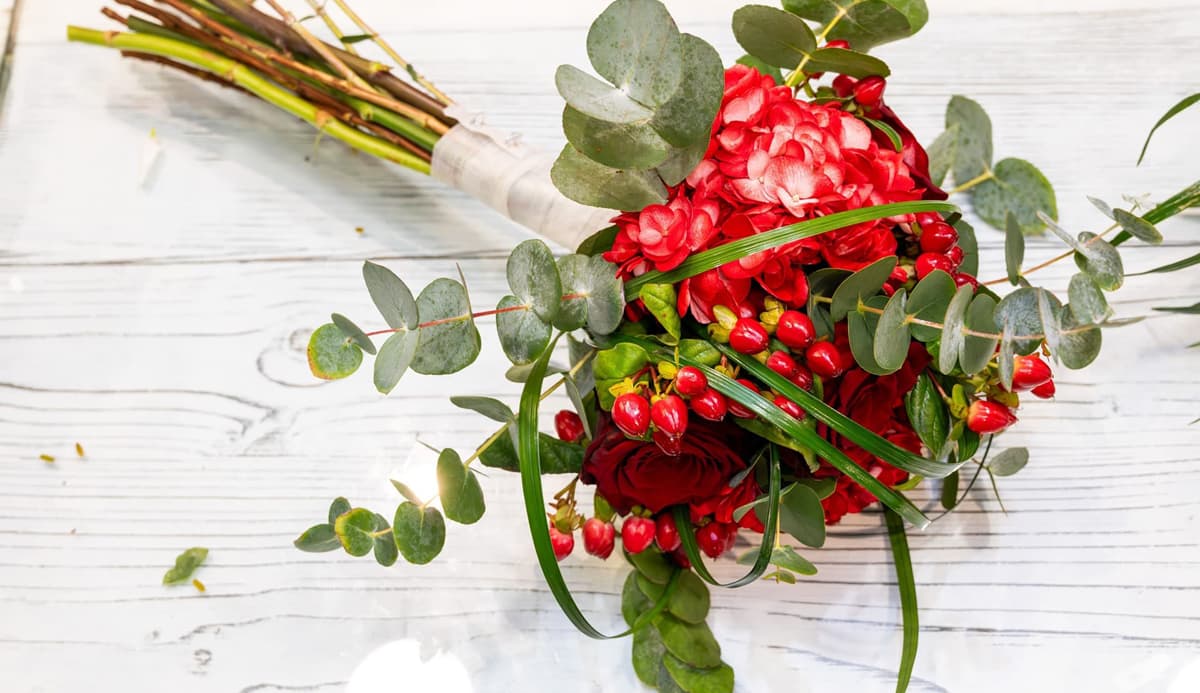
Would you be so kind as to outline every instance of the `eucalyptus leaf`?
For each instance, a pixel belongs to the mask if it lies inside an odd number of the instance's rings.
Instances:
[[[980,218],[997,228],[1004,228],[1009,212],[1013,215],[1022,233],[1027,235],[1041,233],[1046,227],[1037,215],[1041,211],[1053,219],[1057,219],[1057,204],[1053,188],[1045,177],[1033,164],[1021,159],[1007,158],[997,163],[992,171],[994,176],[971,189],[973,207]]]
[[[461,524],[473,524],[481,518],[485,511],[485,503],[483,493],[476,474],[466,467],[456,451],[448,448],[440,453],[437,464],[437,475],[440,497],[446,518]]]
[[[1025,250],[1025,240],[1019,224],[1012,213],[1007,213],[1005,224],[1006,231],[1005,242],[1005,259],[1007,276],[1012,286],[1018,286],[1020,282],[1022,264],[1024,260]]]
[[[965,336],[963,332],[967,312],[974,290],[971,284],[959,288],[948,306],[944,319],[937,364],[938,371],[949,374],[953,371],[965,345]]]
[[[836,268],[823,268],[809,274],[809,296],[807,306],[807,313],[814,324],[815,331],[818,338],[826,338],[833,336],[834,322],[830,315],[829,307],[816,299],[821,297],[830,298],[838,287],[851,273],[847,270]]]
[[[625,302],[624,284],[617,274],[617,267],[598,256],[589,257],[586,272],[587,296],[587,330],[596,335],[607,335],[616,330],[621,324],[624,316]]]
[[[951,300],[955,295],[957,288],[953,278],[947,273],[941,270],[934,270],[921,279],[913,289],[907,301],[906,311],[911,317],[925,321],[941,323]],[[912,323],[910,326],[913,337],[922,342],[931,342],[941,338],[941,328]]]
[[[979,254],[978,245],[974,229],[965,219],[960,218],[951,223],[959,235],[958,246],[963,250],[963,259],[958,268],[958,272],[976,276],[979,272]]]
[[[656,686],[658,674],[663,659],[666,655],[666,650],[658,630],[654,625],[647,625],[633,632],[632,649],[632,662],[635,673],[642,682],[650,686]],[[647,611],[650,605],[647,599]],[[634,625],[630,620],[629,625]]]
[[[1073,314],[1081,321],[1087,323],[1100,323],[1107,319],[1112,313],[1102,290],[1087,273],[1078,273],[1071,278],[1068,289],[1069,304],[1072,308]]]
[[[944,152],[938,154],[948,163],[955,182],[961,185],[978,177],[991,168],[993,154],[992,127],[990,119],[982,107],[976,101],[960,95],[954,95],[948,103],[945,116],[946,133],[950,137],[941,148]]]
[[[899,369],[907,359],[911,337],[910,328],[906,321],[907,293],[898,289],[888,301],[879,319],[875,329],[873,355],[880,368],[886,372],[893,372]]]
[[[833,321],[843,320],[847,313],[858,308],[868,298],[878,293],[897,264],[897,257],[889,256],[880,259],[852,274],[843,281],[833,293],[830,311]]]
[[[563,293],[556,262],[547,244],[539,239],[529,239],[516,246],[507,259],[506,268],[507,279],[513,294],[529,305],[543,322],[550,322],[557,314]]]
[[[655,172],[664,184],[670,186],[677,185],[693,172],[704,158],[709,143],[708,139],[701,139],[691,145],[673,149],[665,160],[656,167]]]
[[[727,664],[720,662],[716,667],[702,668],[694,667],[668,652],[661,662],[667,673],[680,690],[690,693],[732,693],[734,686],[734,670]]]
[[[846,322],[851,351],[855,363],[864,370],[874,375],[887,375],[890,371],[884,369],[876,360],[874,354],[875,350],[874,341],[878,317],[872,313],[865,313],[854,311],[846,315]]]
[[[790,546],[783,545],[773,548],[771,558],[771,564],[804,575],[814,575],[818,572],[816,567],[809,561],[801,556]]]
[[[974,335],[966,335],[959,358],[960,366],[965,374],[972,375],[984,369],[995,353],[999,337],[982,337]],[[983,292],[975,296],[967,310],[964,326],[971,331],[995,334],[998,330],[993,317],[997,301]]]
[[[831,47],[823,47],[811,52],[803,68],[807,73],[828,72],[840,73],[856,78],[863,78],[875,75],[885,77],[890,76],[890,69],[882,60],[858,51],[843,48]]]
[[[398,549],[386,519],[378,513],[374,513],[376,531],[383,533],[375,537],[373,549],[373,554],[377,563],[385,567],[395,564],[398,557]]]
[[[331,322],[339,328],[351,340],[366,352],[373,355],[376,354],[376,348],[370,338],[352,321],[343,315],[334,312],[331,316]]]
[[[350,339],[348,335],[333,323],[328,323],[316,329],[311,335],[307,349],[307,358],[311,372],[318,378],[329,380],[344,378],[354,373],[361,364],[363,357],[361,348]]]
[[[565,197],[588,206],[620,210],[639,210],[653,204],[661,204],[667,202],[667,190],[654,172],[642,171],[628,171],[605,166],[593,161],[570,144],[566,144],[551,169],[551,178],[555,186]]]
[[[363,508],[356,508],[338,517],[333,526],[334,531],[344,550],[352,556],[360,557],[371,553],[374,548],[375,539],[373,534],[375,530],[375,519],[372,512]]]
[[[656,0],[615,0],[593,22],[587,35],[587,53],[594,69],[612,84],[638,102],[652,107],[664,104],[675,94],[683,79],[682,42],[677,26],[664,5]]]
[[[480,336],[472,318],[466,290],[462,284],[447,278],[440,278],[435,280],[424,289],[417,298],[418,309],[424,326],[420,329],[418,346],[410,367],[418,373],[433,375],[447,374],[459,371],[473,363],[480,351],[481,343]],[[429,324],[438,321],[446,321],[439,324]]]
[[[746,5],[734,11],[732,21],[734,35],[739,44],[752,56],[771,66],[790,69],[795,68],[805,56],[816,50],[816,38],[808,24],[802,19],[794,14],[777,8],[764,5]]]
[[[590,290],[589,257],[582,254],[569,254],[559,258],[557,262],[558,273],[561,281],[562,298],[558,312],[553,321],[554,327],[565,332],[569,332],[583,327],[587,320],[587,296]],[[536,358],[545,347],[544,343],[537,353],[530,355],[528,362]],[[548,341],[550,333],[548,329],[545,334]]]
[[[960,126],[955,124],[949,126],[933,140],[927,149],[930,179],[934,184],[940,187],[944,184],[946,177],[953,165],[957,149]]]
[[[513,364],[520,365],[532,363],[545,349],[551,337],[551,326],[543,321],[532,309],[516,309],[526,303],[515,296],[509,295],[502,298],[496,308],[502,312],[496,313],[496,326],[498,337],[505,355]]]
[[[1017,354],[1030,355],[1041,346],[1042,339],[1020,338],[1043,334],[1043,327],[1038,305],[1040,292],[1045,292],[1047,301],[1055,312],[1061,310],[1062,306],[1058,298],[1043,289],[1023,287],[1015,290],[1000,300],[994,314],[995,323],[1006,327],[1013,339],[1013,349]]]
[[[654,583],[663,586],[667,585],[674,571],[673,566],[668,561],[664,555],[656,551],[644,551],[636,554],[625,554],[638,573]]]
[[[457,407],[476,412],[494,421],[501,423],[509,423],[515,420],[515,415],[509,406],[503,402],[494,398],[479,396],[452,396],[449,401]]]
[[[560,65],[555,74],[555,85],[570,109],[580,114],[599,121],[615,124],[628,124],[646,126],[654,114],[651,108],[637,101],[626,92],[607,83],[571,65]]]
[[[420,331],[400,331],[391,334],[381,347],[374,364],[373,375],[374,384],[379,393],[388,394],[394,388],[411,364],[415,356],[419,341]]]
[[[1121,209],[1112,210],[1114,220],[1127,232],[1134,237],[1144,242],[1152,244],[1159,244],[1164,240],[1161,232],[1152,224],[1143,218],[1132,213]]]
[[[315,553],[332,551],[341,548],[341,544],[335,532],[332,524],[326,523],[320,523],[309,528],[293,541],[294,546],[301,551]]]
[[[724,67],[720,56],[714,48],[702,39],[689,34],[682,34],[681,39],[681,58],[684,77],[678,89],[671,98],[656,109],[650,126],[667,142],[676,147],[688,147],[702,143],[701,149],[706,149],[711,134],[713,122],[720,107],[724,91]]]
[[[990,472],[997,476],[1010,476],[1015,474],[1025,467],[1029,460],[1029,450],[1023,447],[1005,449],[991,458],[987,465]]]
[[[407,501],[398,506],[393,523],[392,530],[396,544],[400,553],[410,564],[428,564],[442,550],[445,539],[445,524],[442,515],[436,508],[419,506]]]
[[[1091,277],[1099,287],[1107,291],[1112,291],[1120,288],[1124,280],[1124,272],[1122,260],[1119,251],[1107,241],[1093,233],[1083,232],[1078,235],[1079,245],[1075,258],[1077,266]]]
[[[398,276],[384,266],[368,261],[362,267],[363,278],[373,302],[390,328],[400,328],[415,329],[420,321],[418,307],[409,288]]]
[[[1060,319],[1060,331],[1058,347],[1055,353],[1058,358],[1068,369],[1080,369],[1091,363],[1099,353],[1103,336],[1100,329],[1076,318],[1072,306],[1062,307]]]
[[[609,122],[583,113],[567,104],[562,115],[562,126],[568,142],[590,159],[606,166],[623,169],[652,169],[665,161],[672,150],[672,146],[652,128],[648,120],[629,122]]]
[[[695,573],[688,571],[680,572],[676,587],[669,598],[667,604],[667,612],[686,623],[698,624],[704,622],[710,607],[710,596],[708,588],[705,584]]]
[[[780,502],[779,520],[780,530],[790,535],[805,545],[818,548],[824,545],[826,534],[825,514],[820,499],[811,487],[804,485],[795,485],[791,492],[783,496]]]
[[[1015,356],[1011,328],[1006,325],[1002,328],[998,357],[998,368],[1001,384],[1007,390],[1012,390],[1015,371]]]
[[[703,668],[720,666],[720,647],[708,626],[704,623],[696,624],[687,623],[668,615],[663,615],[658,626],[667,651],[692,666]]]
[[[628,575],[624,583],[621,596],[621,609],[622,615],[628,625],[632,627],[639,617],[654,605],[637,586],[639,572],[633,569]]]
[[[788,11],[807,19],[815,21],[827,27],[826,38],[847,40],[855,49],[866,51],[885,43],[909,37],[921,29],[928,20],[928,12],[924,0],[784,0],[782,4]]]

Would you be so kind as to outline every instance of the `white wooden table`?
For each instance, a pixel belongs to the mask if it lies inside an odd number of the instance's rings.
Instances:
[[[460,195],[326,141],[315,149],[307,127],[244,97],[63,40],[65,23],[105,26],[93,0],[22,0],[11,82],[0,106],[0,689],[7,691],[414,691],[635,690],[626,641],[596,644],[575,633],[543,587],[520,512],[516,479],[499,472],[484,480],[490,511],[475,528],[451,527],[445,553],[431,566],[382,569],[366,559],[298,553],[289,542],[340,494],[376,510],[394,506],[391,473],[432,488],[430,461],[414,440],[468,450],[489,432],[488,423],[451,407],[447,394],[516,396],[500,375],[503,358],[489,329],[479,366],[451,379],[408,377],[394,397],[380,401],[366,375],[326,386],[312,382],[304,362],[305,333],[337,308],[367,323],[373,315],[357,269],[364,258],[382,258],[417,286],[462,264],[480,305],[503,293],[503,253],[525,233]],[[1090,369],[1061,374],[1057,402],[1029,404],[1007,442],[1032,448],[1029,468],[1001,484],[1008,515],[981,486],[956,514],[911,537],[921,604],[921,646],[912,691],[1200,691],[1200,457],[1200,351],[1200,319],[1162,316],[1106,335],[1105,353]],[[1133,3],[997,3],[970,14],[943,1],[920,38],[881,50],[894,69],[888,97],[926,142],[937,134],[948,95],[966,92],[982,102],[994,118],[998,153],[1033,159],[1057,186],[1063,223],[1079,229],[1100,225],[1083,195],[1170,194],[1198,176],[1195,113],[1162,130],[1142,168],[1132,166],[1145,131],[1168,105],[1200,86],[1200,6],[1160,1]],[[743,691],[890,691],[901,645],[894,577],[877,513],[844,522],[824,550],[808,552],[822,572],[794,586],[759,585],[714,595],[713,624]],[[560,141],[552,71],[560,61],[582,64],[585,27],[604,3],[356,2],[446,91],[548,148]],[[614,628],[623,566],[576,556],[564,568],[590,618]],[[1123,317],[1198,300],[1200,278],[1195,273],[1131,279],[1114,302]],[[713,40],[728,61],[737,56],[726,18],[737,2],[672,2],[683,27]],[[1166,248],[1128,247],[1126,265],[1135,271],[1197,252],[1196,217],[1165,223]],[[207,545],[206,594],[159,584],[177,551]],[[989,277],[1001,269],[999,233],[980,230]],[[142,185],[137,170],[153,129],[163,153]],[[1062,288],[1072,268],[1062,264],[1041,277]],[[1030,246],[1031,260],[1058,252],[1043,240]],[[934,491],[914,495],[932,506]]]

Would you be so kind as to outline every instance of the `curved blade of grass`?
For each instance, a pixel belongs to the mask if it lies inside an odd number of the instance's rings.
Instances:
[[[1141,216],[1151,224],[1157,224],[1189,208],[1200,206],[1200,181],[1196,181],[1171,197],[1165,200]],[[1133,237],[1126,231],[1122,230],[1112,240],[1112,245],[1117,246]]]
[[[892,552],[897,575],[897,582],[901,600],[903,641],[902,648],[902,657],[897,680],[896,693],[904,693],[910,681],[918,647],[919,627],[917,597],[910,553],[902,519],[895,513],[890,510],[884,510]]]
[[[1164,124],[1176,115],[1191,106],[1200,101],[1200,93],[1195,93],[1184,98],[1173,106],[1157,121],[1148,134],[1138,158],[1137,165],[1142,163],[1150,142],[1156,131]]]
[[[713,577],[704,564],[697,543],[688,508],[682,505],[674,507],[674,516],[683,547],[694,571],[705,581],[715,586],[729,588],[737,588],[757,581],[765,572],[769,566],[778,525],[781,477],[778,447],[770,444],[770,461],[767,516],[764,526],[763,540],[754,564],[744,576],[727,583],[720,583]]]
[[[554,338],[535,363],[523,388],[518,417],[518,452],[523,496],[530,530],[539,564],[548,586],[565,615],[584,634],[595,639],[614,639],[629,635],[656,617],[664,609],[678,582],[679,569],[673,573],[663,593],[651,609],[640,616],[631,627],[617,634],[607,635],[596,629],[581,612],[564,580],[551,544],[548,520],[545,511],[546,504],[541,484],[541,467],[538,428],[538,414],[542,385],[552,352],[561,334]]]
[[[811,237],[857,224],[894,216],[927,211],[958,212],[958,207],[949,203],[937,201],[911,201],[874,206],[842,212],[803,221],[751,236],[693,255],[674,270],[667,272],[652,271],[626,282],[626,296],[637,297],[642,286],[651,283],[674,283],[747,256],[798,240]]]
[[[954,472],[967,461],[951,464],[928,459],[899,447],[849,418],[806,390],[800,388],[751,357],[741,354],[722,344],[714,344],[725,356],[761,381],[797,404],[816,419],[832,428],[871,454],[902,470],[929,478],[945,478]]]
[[[1126,276],[1138,276],[1155,273],[1164,273],[1177,271],[1195,265],[1200,264],[1200,252],[1189,257],[1151,269],[1140,272],[1132,273],[1127,273]]]

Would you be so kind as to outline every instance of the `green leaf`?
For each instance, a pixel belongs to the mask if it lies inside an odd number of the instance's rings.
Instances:
[[[1197,303],[1190,306],[1174,306],[1153,307],[1153,310],[1183,314],[1200,314],[1200,303]]]
[[[1015,365],[1014,343],[1012,339],[1013,334],[1010,326],[1006,325],[1002,328],[998,357],[998,367],[1001,383],[1006,390],[1012,390]]]
[[[679,340],[681,334],[681,320],[677,308],[678,302],[676,290],[673,284],[647,284],[642,287],[639,294],[647,309],[670,335]]]
[[[1151,244],[1159,244],[1164,240],[1161,232],[1152,224],[1143,218],[1132,213],[1121,209],[1115,209],[1112,216],[1126,232],[1144,242]]]
[[[663,659],[666,654],[666,650],[658,630],[654,625],[648,625],[633,632],[632,653],[632,661],[634,670],[640,681],[650,686],[656,686],[658,674]],[[647,610],[651,602],[643,597]],[[633,620],[627,619],[631,626]]]
[[[684,78],[679,88],[671,98],[656,109],[651,125],[663,139],[676,147],[687,147],[700,144],[702,150],[706,148],[711,135],[713,122],[721,104],[724,91],[724,67],[720,56],[714,48],[702,39],[689,34],[682,34],[681,39],[681,55]],[[684,175],[699,162],[698,158]]]
[[[529,239],[516,246],[508,258],[506,267],[507,279],[513,294],[529,305],[544,322],[550,322],[557,314],[563,293],[556,262],[548,246],[540,239]]]
[[[358,557],[365,556],[373,550],[374,544],[375,518],[371,511],[361,508],[356,508],[338,517],[334,524],[334,531],[344,550],[350,555]]]
[[[624,316],[625,302],[624,283],[617,276],[617,267],[597,255],[588,259],[585,277],[587,309],[587,328],[594,335],[607,335],[616,330],[621,324]]]
[[[373,34],[357,34],[353,35],[345,35],[338,37],[339,42],[345,45],[349,45],[366,41],[373,40],[376,36]]]
[[[1181,260],[1156,267],[1152,269],[1141,272],[1128,274],[1127,276],[1137,276],[1155,273],[1166,273],[1176,271],[1200,264],[1200,252]]]
[[[1080,242],[1075,258],[1077,266],[1091,277],[1099,287],[1107,291],[1112,291],[1120,288],[1124,279],[1123,263],[1119,253],[1109,242],[1093,233],[1081,232],[1078,237]]]
[[[888,139],[897,153],[903,150],[903,143],[900,135],[892,126],[883,121],[863,116],[859,117],[872,127],[882,132]]]
[[[1086,323],[1100,323],[1107,319],[1112,313],[1102,290],[1090,276],[1084,273],[1078,273],[1071,278],[1068,290],[1069,304],[1072,308],[1073,314]]]
[[[928,12],[924,0],[784,0],[783,5],[788,11],[828,27],[826,38],[847,40],[855,49],[866,51],[882,44],[912,36],[924,26],[928,19]]]
[[[833,293],[851,272],[847,270],[835,268],[823,268],[812,272],[809,276],[809,297],[807,303],[807,313],[813,322],[817,338],[832,338],[834,334],[834,323],[830,315],[828,304],[820,302],[818,298],[831,298]]]
[[[890,69],[882,60],[858,51],[834,47],[823,47],[811,52],[809,61],[803,66],[806,73],[831,72],[843,74],[856,78],[863,78],[875,75],[886,77],[890,75]]]
[[[316,329],[310,338],[307,350],[307,357],[310,370],[316,377],[327,380],[333,380],[347,377],[355,372],[362,363],[362,349],[356,344],[338,327],[332,323],[327,323]]]
[[[942,186],[953,164],[958,140],[959,127],[957,124],[948,127],[934,139],[927,149],[929,163],[930,179],[937,186]]]
[[[352,507],[349,501],[343,497],[338,497],[332,502],[328,511],[328,521],[330,525],[336,522],[337,518],[350,511]]]
[[[783,497],[780,507],[780,529],[807,546],[819,548],[824,544],[826,536],[825,514],[820,499],[812,488],[805,485],[796,485],[790,493]]]
[[[903,521],[895,512],[885,509],[885,514],[896,573],[902,613],[902,628],[903,634],[901,663],[899,668],[896,689],[897,693],[904,693],[910,680],[918,648],[919,627],[917,597],[911,559]]]
[[[655,171],[662,182],[669,186],[677,185],[689,175],[703,159],[707,150],[708,140],[702,139],[687,147],[675,148],[663,162],[656,167]]]
[[[465,466],[457,451],[447,448],[440,453],[437,464],[437,475],[440,499],[446,518],[461,524],[473,524],[481,518],[485,511],[485,503],[483,493],[476,474]]]
[[[979,250],[974,228],[963,219],[959,218],[951,224],[959,234],[958,246],[963,250],[963,259],[958,269],[958,273],[965,273],[974,276],[978,275],[979,269]]]
[[[417,505],[421,505],[423,502],[407,484],[394,479],[389,480],[393,486],[403,497]]]
[[[385,532],[374,538],[373,554],[377,563],[387,568],[396,563],[398,556],[398,549],[386,518],[376,513],[372,513],[375,520],[375,527],[377,532]]]
[[[897,257],[889,256],[880,259],[854,273],[845,279],[834,292],[832,297],[831,314],[834,321],[841,321],[849,311],[857,311],[860,304],[878,293],[897,264]]]
[[[795,552],[791,546],[782,545],[774,548],[772,552],[771,563],[777,566],[794,572],[803,575],[811,576],[817,574],[817,568],[809,561]]]
[[[368,261],[363,264],[363,277],[372,300],[389,327],[415,330],[420,321],[418,307],[409,288],[399,277],[385,267]]]
[[[666,188],[654,173],[649,171],[626,171],[602,165],[593,161],[568,143],[560,153],[551,170],[552,183],[566,197],[584,205],[609,209],[626,210],[639,210],[653,204],[664,204],[667,200]]]
[[[523,365],[532,362],[543,351],[551,336],[551,327],[535,314],[532,309],[514,309],[520,306],[525,306],[525,302],[515,296],[509,295],[502,298],[496,307],[500,311],[496,315],[496,327],[499,340],[506,356],[514,365]]]
[[[709,367],[715,366],[720,362],[721,354],[709,341],[705,340],[684,338],[680,340],[678,347],[679,352],[682,357]]]
[[[999,337],[985,337],[966,335],[959,358],[960,367],[966,375],[973,375],[983,370],[996,352]],[[996,334],[998,330],[993,317],[997,300],[984,293],[980,293],[975,296],[967,310],[965,318],[965,328],[976,332]]]
[[[373,376],[374,385],[381,394],[388,394],[394,388],[412,363],[417,351],[420,338],[420,331],[402,331],[391,334],[384,342],[374,363]]]
[[[1038,212],[1044,213],[1053,219],[1057,219],[1057,208],[1054,190],[1047,179],[1033,164],[1021,159],[1007,158],[997,163],[993,170],[993,177],[971,188],[973,207],[980,218],[997,228],[1005,228],[1007,215],[1012,212],[1022,233],[1029,234],[1041,233],[1046,226],[1038,217]]]
[[[1055,313],[1062,309],[1061,303],[1057,297],[1043,289],[1023,287],[1015,290],[999,301],[994,314],[994,320],[997,325],[1005,326],[1007,333],[1013,336],[1013,349],[1017,354],[1030,355],[1040,347],[1042,339],[1019,339],[1017,337],[1038,335],[1043,332],[1042,320],[1038,306],[1040,293],[1045,293],[1047,300]]]
[[[729,665],[722,662],[716,667],[708,668],[700,668],[692,666],[668,652],[662,660],[662,664],[666,672],[679,689],[688,693],[732,693],[734,685],[734,671]]]
[[[590,61],[597,73],[638,102],[652,106],[664,104],[674,95],[683,77],[681,36],[674,21],[663,4],[654,0],[615,0],[592,24],[587,35],[587,50]]]
[[[650,357],[646,350],[635,344],[620,342],[609,348],[597,352],[593,366],[593,371],[597,380],[614,380],[629,377],[640,370],[650,362]]]
[[[695,624],[687,623],[665,614],[657,624],[667,651],[687,663],[700,668],[716,667],[720,665],[720,647],[706,623]]]
[[[452,396],[449,401],[457,407],[476,412],[494,421],[501,423],[509,423],[515,421],[515,415],[509,406],[494,398],[478,396]]]
[[[906,321],[907,295],[905,291],[898,289],[888,301],[876,325],[874,337],[874,358],[880,368],[889,373],[897,370],[906,362],[911,338],[910,329]]]
[[[816,38],[808,24],[794,14],[773,7],[762,5],[746,5],[734,11],[732,19],[733,32],[736,40],[749,54],[769,65],[790,69],[795,68],[804,57],[816,50]]]
[[[940,495],[940,503],[945,510],[953,510],[956,506],[958,502],[958,491],[960,472],[956,472],[944,480]]]
[[[1029,460],[1029,451],[1025,448],[1019,447],[1006,449],[995,456],[990,460],[987,466],[991,473],[997,476],[1012,476],[1025,467]]]
[[[907,301],[906,312],[914,318],[925,321],[941,323],[951,300],[956,295],[957,287],[952,277],[942,270],[934,270],[918,282]],[[910,325],[913,337],[922,342],[931,342],[941,338],[941,328],[915,324]]]
[[[343,315],[334,312],[331,316],[331,321],[335,325],[350,339],[361,348],[368,353],[373,355],[376,354],[376,348],[370,338],[352,321]]]
[[[710,597],[708,588],[703,581],[692,572],[682,571],[679,577],[677,586],[667,603],[667,612],[684,622],[695,624],[703,623],[708,613],[710,606]]]
[[[1101,330],[1095,326],[1091,326],[1075,317],[1072,307],[1069,305],[1062,308],[1060,320],[1060,337],[1055,354],[1066,367],[1072,369],[1080,369],[1091,363],[1099,355],[1102,339]]]
[[[629,573],[623,585],[621,607],[622,615],[628,625],[632,627],[638,618],[654,605],[637,586],[639,573],[635,570]]]
[[[165,573],[162,581],[164,585],[174,584],[187,581],[198,567],[207,559],[208,549],[203,547],[192,547],[182,552],[176,557],[174,566]]]
[[[445,539],[445,524],[441,513],[435,508],[425,507],[406,501],[397,506],[392,529],[394,540],[401,555],[411,564],[427,564],[441,552]]]
[[[944,316],[942,333],[937,362],[937,367],[940,372],[949,374],[953,371],[962,352],[965,342],[965,336],[963,332],[967,311],[975,289],[969,284],[959,288],[951,301]]]
[[[418,309],[424,326],[420,329],[418,347],[411,364],[413,370],[421,374],[437,375],[457,372],[474,362],[480,351],[481,341],[473,320],[465,287],[456,281],[446,278],[440,278],[435,280],[422,291],[417,300]],[[436,321],[446,321],[439,324],[429,324]]]
[[[923,200],[872,206],[810,219],[781,227],[774,230],[753,235],[692,255],[677,268],[669,272],[650,271],[625,283],[626,295],[635,297],[641,286],[650,283],[674,283],[755,253],[785,245],[794,241],[809,238],[857,224],[903,214],[931,211],[952,212],[958,211],[954,205],[945,202]]]
[[[750,54],[746,54],[737,59],[737,63],[754,68],[764,75],[769,76],[779,85],[784,84],[784,78],[781,71],[778,67],[770,65]]]
[[[1157,121],[1148,134],[1138,158],[1137,162],[1138,166],[1143,160],[1150,142],[1157,129],[1179,113],[1200,101],[1200,93],[1195,93],[1185,97],[1173,106]]]
[[[584,449],[581,445],[562,441],[556,437],[542,433],[539,437],[543,474],[555,474],[578,473],[582,465]],[[499,438],[480,455],[480,461],[486,466],[515,472],[519,470],[519,460],[511,436],[506,435]]]
[[[855,362],[860,368],[874,375],[885,375],[889,373],[876,362],[874,355],[874,336],[879,317],[873,313],[862,313],[855,311],[848,314],[846,318],[851,351]]]
[[[1025,241],[1024,236],[1016,219],[1012,212],[1006,215],[1005,257],[1007,276],[1012,286],[1018,286],[1020,282],[1021,270],[1025,252]]]
[[[591,287],[590,260],[588,256],[583,254],[569,254],[558,259],[557,268],[561,283],[562,297],[558,312],[553,321],[554,327],[566,332],[582,328],[587,323],[588,296]],[[528,354],[527,362],[531,362],[544,348],[544,344],[534,353]],[[551,332],[545,329],[545,336],[547,343]],[[603,251],[596,249],[598,254]]]
[[[335,533],[332,525],[328,523],[322,523],[313,526],[303,532],[293,543],[296,548],[302,551],[315,553],[332,551],[342,547]]]
[[[951,135],[942,148],[955,182],[960,185],[971,181],[991,168],[993,152],[991,119],[976,101],[960,95],[954,95],[949,101],[945,115],[946,135]]]
[[[589,158],[603,165],[621,169],[651,169],[665,161],[673,147],[655,131],[647,120],[639,120],[632,122],[610,122],[583,113],[568,105],[563,110],[562,126],[568,142]]]
[[[600,121],[619,124],[647,125],[654,112],[647,105],[640,103],[624,91],[590,75],[572,65],[560,65],[555,72],[555,86],[572,110]]]
[[[945,403],[932,380],[927,374],[922,373],[913,387],[905,396],[905,407],[910,422],[921,441],[934,457],[940,459],[947,439],[949,429],[948,414]]]

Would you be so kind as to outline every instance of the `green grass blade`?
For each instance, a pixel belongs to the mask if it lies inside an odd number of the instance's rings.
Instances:
[[[1189,208],[1200,206],[1200,181],[1196,181],[1141,216],[1151,224],[1157,224]],[[1133,237],[1127,231],[1123,230],[1112,239],[1112,245],[1119,245]]]
[[[1140,276],[1155,273],[1165,273],[1177,271],[1189,267],[1200,264],[1200,252],[1189,257],[1151,269],[1140,272],[1132,273],[1127,273],[1126,276]]]
[[[910,681],[918,648],[919,628],[917,597],[910,553],[905,532],[903,521],[897,514],[889,510],[885,510],[888,532],[896,570],[898,587],[901,599],[903,641],[901,662],[898,674],[896,693],[905,693]]]
[[[1173,106],[1157,121],[1148,134],[1138,158],[1137,165],[1142,163],[1150,142],[1155,133],[1160,127],[1179,113],[1198,102],[1200,102],[1200,93],[1195,93],[1184,98]]]

